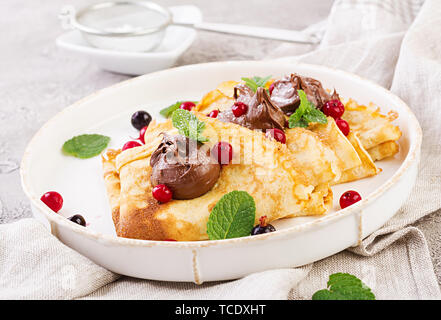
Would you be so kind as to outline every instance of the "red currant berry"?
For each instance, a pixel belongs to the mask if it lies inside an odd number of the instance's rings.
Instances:
[[[130,141],[126,143],[125,143],[122,148],[122,151],[124,151],[124,150],[136,147],[141,146],[141,144],[135,141]]]
[[[218,114],[219,114],[219,110],[215,109],[217,110],[213,110],[208,114],[207,115],[207,116],[213,118],[217,118]]]
[[[274,139],[279,142],[283,144],[287,143],[286,142],[286,136],[283,130],[281,130],[277,128],[272,128],[274,129],[267,129],[265,135],[267,138]]]
[[[192,108],[195,107],[195,103],[190,101],[188,101],[181,103],[180,108],[181,109],[188,110],[186,111],[191,111]]]
[[[248,107],[245,103],[241,102],[235,102],[232,108],[232,110],[233,114],[237,117],[239,117],[246,113],[248,109]]]
[[[212,156],[220,163],[218,164],[227,164],[232,160],[233,154],[232,146],[227,142],[219,142],[214,145],[214,146],[211,151]]]
[[[274,83],[272,83],[269,88],[269,94],[271,95],[274,89]]]
[[[158,184],[153,188],[152,193],[153,197],[160,202],[163,203],[169,202],[172,198],[172,192],[166,185],[162,184]]]
[[[141,144],[145,144],[144,136],[146,131],[148,127],[149,126],[144,126],[140,131],[138,140],[139,140],[143,143]]]
[[[322,111],[325,115],[330,116],[335,119],[340,119],[344,112],[345,111],[344,106],[340,100],[330,100],[325,103],[322,108]]]
[[[359,193],[355,191],[351,190],[343,193],[339,200],[340,206],[343,209],[361,200],[361,197]]]
[[[349,124],[345,120],[341,119],[337,119],[336,122],[337,125],[343,134],[346,136],[349,134],[350,130]]]
[[[50,191],[43,194],[43,196],[39,199],[43,202],[52,210],[55,212],[57,212],[61,209],[63,204],[63,200],[62,196],[58,193],[54,191]]]

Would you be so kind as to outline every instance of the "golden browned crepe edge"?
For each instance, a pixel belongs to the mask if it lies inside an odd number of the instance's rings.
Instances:
[[[357,136],[355,132],[350,132],[347,137],[357,152],[361,160],[361,164],[358,166],[347,170],[343,172],[339,180],[333,183],[334,185],[347,182],[354,181],[373,176],[377,174],[381,171],[374,163],[368,152],[364,149],[360,141]]]
[[[367,151],[373,160],[374,161],[378,161],[393,156],[399,152],[399,146],[397,142],[395,141],[387,141],[385,142],[380,144],[367,150]]]

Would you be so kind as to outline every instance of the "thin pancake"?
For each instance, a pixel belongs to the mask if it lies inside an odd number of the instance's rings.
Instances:
[[[394,141],[387,141],[369,149],[367,151],[373,160],[374,161],[376,161],[381,160],[385,158],[390,157],[398,153],[399,149],[398,143]]]
[[[360,141],[354,132],[350,132],[347,137],[348,139],[354,147],[358,154],[360,158],[362,163],[358,166],[344,171],[339,180],[333,184],[338,184],[346,182],[353,181],[372,176],[378,174],[381,170],[376,167],[369,154],[363,147]]]
[[[115,225],[118,236],[131,238],[164,240],[171,238],[177,240],[207,240],[206,225],[210,211],[223,195],[234,190],[245,190],[256,200],[256,224],[260,216],[266,215],[269,221],[288,216],[298,216],[325,213],[332,204],[332,193],[327,182],[315,186],[311,181],[318,178],[310,179],[304,172],[302,162],[295,159],[295,154],[284,145],[265,138],[261,132],[253,131],[231,123],[225,123],[197,114],[207,123],[203,134],[210,139],[206,147],[211,147],[217,140],[228,141],[232,144],[234,152],[233,163],[223,167],[218,181],[210,191],[200,197],[189,200],[174,200],[161,205],[151,196],[150,172],[149,158],[159,131],[172,126],[161,124],[161,129],[155,128],[158,124],[152,123],[145,137],[146,145],[124,151],[114,160],[116,164],[112,167],[110,158],[102,163],[106,168],[113,167],[112,176],[118,175],[120,184],[119,209],[115,203],[112,210],[119,213],[118,224]],[[117,194],[117,182],[106,179],[106,184],[112,195]],[[250,147],[253,155],[252,160],[248,159]],[[317,138],[314,143],[322,144]]]
[[[216,89],[211,91],[204,95],[200,102],[196,106],[194,110],[199,112],[208,113],[213,110],[218,110],[222,111],[228,109],[234,104],[235,100],[233,97],[234,93],[234,87],[240,82],[232,81],[225,81],[220,84]]]
[[[355,131],[363,146],[367,150],[387,141],[395,141],[399,139],[401,135],[401,132],[398,127],[392,124],[392,122],[398,115],[394,112],[390,112],[387,117],[379,113],[379,109],[372,104],[368,106],[359,105],[352,99],[345,104],[345,111],[342,117],[345,120],[349,123],[351,130]]]
[[[334,119],[328,116],[328,120],[327,124],[320,124],[316,123],[309,126],[308,129],[317,134],[322,142],[323,142],[331,148],[339,160],[338,165],[339,169],[343,172],[352,168],[360,166],[362,163],[360,158],[357,152],[354,147],[346,137],[341,131],[336,124]]]

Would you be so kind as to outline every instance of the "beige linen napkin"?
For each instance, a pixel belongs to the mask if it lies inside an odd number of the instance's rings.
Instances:
[[[7,225],[0,225],[0,298],[34,298],[139,299],[309,299],[316,290],[324,288],[329,275],[335,272],[348,272],[356,275],[372,288],[378,299],[440,299],[441,295],[423,234],[416,228],[407,226],[422,217],[441,208],[441,94],[441,44],[438,38],[441,33],[441,2],[437,0],[337,0],[326,22],[307,29],[324,35],[322,43],[310,53],[288,59],[326,65],[350,71],[373,80],[389,88],[409,104],[417,116],[423,128],[424,136],[420,169],[416,185],[409,199],[396,216],[384,226],[365,239],[361,245],[312,264],[299,268],[272,270],[254,274],[235,281],[208,283],[199,286],[191,283],[172,283],[142,280],[118,276],[96,265],[59,242],[41,225],[34,220],[26,219]],[[283,45],[272,53],[272,57],[291,56],[305,51],[301,47],[293,45]]]

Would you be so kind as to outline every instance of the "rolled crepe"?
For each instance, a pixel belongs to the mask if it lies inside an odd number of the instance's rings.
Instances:
[[[169,121],[159,124],[152,122],[145,135],[146,145],[126,150],[115,157],[109,156],[103,158],[107,189],[112,210],[117,215],[114,219],[117,236],[121,237],[157,240],[173,239],[180,241],[207,240],[206,225],[211,211],[219,199],[225,194],[234,190],[242,190],[247,192],[254,198],[256,205],[256,225],[261,216],[267,216],[268,222],[286,217],[324,214],[332,205],[332,193],[328,184],[339,172],[328,173],[328,179],[320,178],[321,170],[313,171],[303,165],[304,150],[291,150],[285,145],[266,138],[262,132],[250,130],[232,123],[224,123],[200,114],[196,115],[207,124],[202,134],[209,139],[205,146],[210,149],[217,141],[227,141],[232,145],[234,157],[231,163],[222,167],[220,177],[212,189],[200,197],[187,200],[174,200],[160,205],[152,196],[150,157],[161,141],[160,132],[177,133]],[[328,147],[318,139],[307,138],[314,148],[323,150]],[[311,161],[319,161],[320,152],[309,155]],[[311,135],[305,129],[297,128],[297,135]]]

